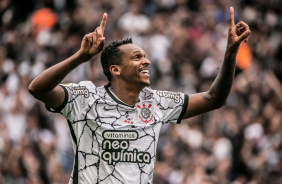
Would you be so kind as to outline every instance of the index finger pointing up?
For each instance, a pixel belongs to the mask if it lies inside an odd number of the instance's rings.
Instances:
[[[106,27],[107,17],[107,13],[104,13],[103,16],[103,18],[101,22],[100,26],[102,30],[102,33],[104,33],[105,25]]]
[[[234,11],[233,7],[230,7],[230,13],[229,26],[232,27],[235,25],[234,18]]]

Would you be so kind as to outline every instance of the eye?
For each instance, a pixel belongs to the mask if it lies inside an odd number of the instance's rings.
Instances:
[[[141,58],[145,58],[145,55],[144,55],[140,53],[133,56],[134,61],[135,60],[140,60]]]

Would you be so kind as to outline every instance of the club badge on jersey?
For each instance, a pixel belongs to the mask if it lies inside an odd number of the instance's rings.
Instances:
[[[141,111],[139,117],[141,121],[147,124],[152,121],[154,116],[151,111],[150,109],[152,106],[152,104],[150,104],[147,106],[143,101],[142,106],[142,107],[138,105],[137,106],[140,110],[141,108]]]

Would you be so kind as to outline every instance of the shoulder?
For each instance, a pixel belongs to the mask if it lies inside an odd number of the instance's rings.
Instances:
[[[155,90],[154,90],[149,87],[147,87],[143,88],[143,89],[140,93],[139,97],[144,100],[145,100],[148,99],[146,100],[154,98],[155,94]]]
[[[94,88],[96,88],[95,84],[93,82],[89,81],[82,81],[78,83],[79,86],[83,86],[89,89]]]
[[[95,87],[94,83],[90,81],[81,81],[78,83],[64,83],[60,84],[61,86],[68,87],[82,86],[91,87]]]
[[[78,83],[66,83],[60,84],[60,86],[71,89],[82,90],[86,89],[88,90],[93,89],[97,88],[96,87],[93,82],[89,81],[82,81]]]
[[[82,95],[86,97],[89,97],[90,94],[95,94],[104,93],[105,89],[105,87],[104,86],[96,87],[94,83],[90,81],[82,81],[78,83],[69,83],[59,84],[66,90],[64,91],[69,91],[70,95]]]

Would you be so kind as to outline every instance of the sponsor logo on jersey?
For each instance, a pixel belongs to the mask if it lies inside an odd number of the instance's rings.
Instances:
[[[71,88],[71,91],[70,91],[72,95],[84,95],[84,97],[88,98],[89,96],[89,90],[84,86],[78,86]]]
[[[161,97],[169,98],[174,100],[175,103],[179,103],[180,101],[180,94],[178,93],[173,93],[161,91],[157,91],[157,95]]]
[[[133,119],[130,115],[126,115],[126,119],[128,120],[132,120]]]
[[[150,164],[151,162],[151,156],[149,152],[145,152],[139,151],[136,148],[131,151],[128,150],[130,143],[130,141],[134,141],[138,139],[139,136],[137,131],[125,131],[105,130],[102,135],[104,139],[102,143],[102,149],[104,150],[102,153],[102,159],[108,163],[110,165],[116,164],[118,162],[122,162],[141,163]]]
[[[124,120],[124,123],[133,124],[135,123],[132,121],[134,119],[129,115],[124,116],[126,117],[126,120]]]
[[[148,108],[144,102],[142,103],[142,107],[138,105],[137,104],[137,108],[141,109],[141,115],[139,115],[140,120],[147,124],[148,123],[152,121],[154,116],[151,111],[150,109],[152,106],[152,104],[150,104],[149,103]]]

